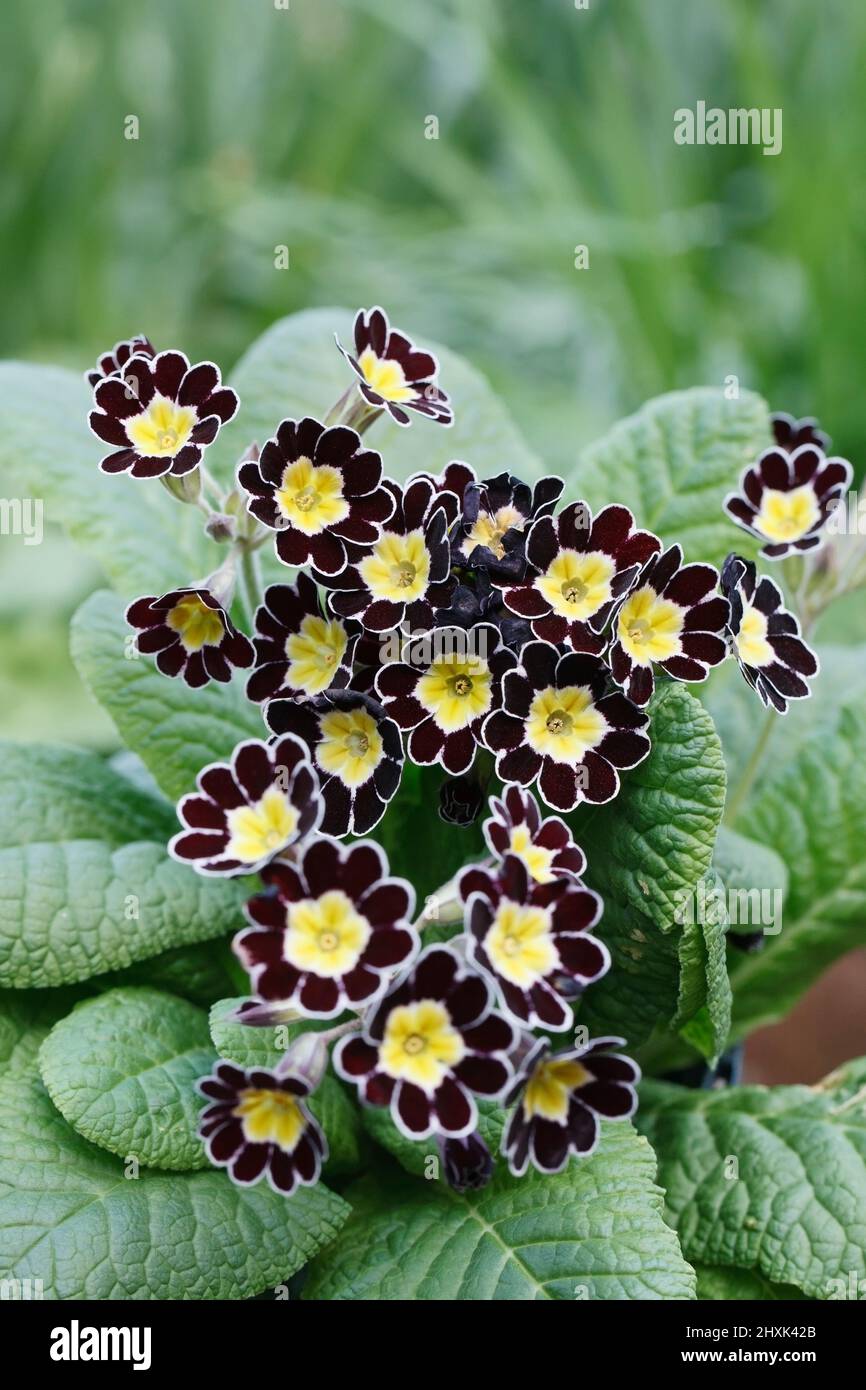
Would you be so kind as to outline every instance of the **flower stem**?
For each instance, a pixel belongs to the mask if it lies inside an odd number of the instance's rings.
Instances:
[[[750,757],[732,794],[728,800],[724,819],[727,824],[731,825],[735,822],[754,783],[774,727],[777,714],[772,708],[766,712],[763,726],[755,743]]]
[[[261,588],[257,556],[254,549],[245,545],[240,545],[240,561],[244,598],[251,627],[254,625],[255,615],[261,601]]]

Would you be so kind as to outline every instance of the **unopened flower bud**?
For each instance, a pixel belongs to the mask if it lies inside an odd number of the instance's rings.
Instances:
[[[201,477],[199,468],[195,468],[191,471],[181,475],[174,475],[170,473],[163,474],[160,480],[172,496],[183,503],[196,504],[201,496]]]
[[[205,527],[205,531],[210,538],[219,543],[226,543],[234,539],[237,530],[235,520],[230,514],[214,512],[209,518]]]
[[[304,1079],[312,1091],[318,1087],[326,1071],[328,1062],[328,1052],[327,1045],[320,1034],[309,1032],[300,1035],[287,1049],[278,1068],[278,1075],[294,1074]]]

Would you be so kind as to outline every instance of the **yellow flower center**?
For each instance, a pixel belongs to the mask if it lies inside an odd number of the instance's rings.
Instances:
[[[230,838],[225,855],[244,863],[254,863],[275,853],[286,846],[297,827],[298,813],[280,789],[273,786],[267,789],[259,801],[253,805],[235,808],[227,813]]]
[[[426,590],[430,571],[430,557],[424,542],[423,532],[419,529],[402,536],[389,532],[384,533],[369,555],[362,560],[359,567],[361,577],[374,598],[400,602],[411,602],[421,597]]]
[[[596,708],[590,690],[585,687],[549,687],[534,695],[526,725],[526,740],[537,753],[563,763],[576,763],[582,760],[586,752],[596,747],[605,735],[609,727],[604,717]]]
[[[554,855],[552,851],[532,843],[528,827],[523,824],[512,828],[510,835],[510,851],[520,857],[531,876],[536,882],[544,884],[553,881],[554,875],[549,871]]]
[[[397,1080],[405,1080],[431,1093],[440,1085],[446,1074],[463,1060],[466,1050],[461,1034],[453,1027],[448,1011],[440,1002],[428,999],[393,1009],[388,1017],[384,1036],[379,1048],[379,1065],[386,1074]]]
[[[272,1143],[285,1152],[291,1153],[302,1136],[307,1122],[296,1097],[281,1090],[247,1088],[240,1093],[238,1104],[232,1114],[241,1119],[245,1140],[254,1143]]]
[[[618,622],[618,637],[624,649],[636,664],[647,666],[654,661],[663,662],[681,651],[680,637],[686,612],[676,604],[659,596],[650,586],[644,586],[629,597],[620,611]]]
[[[358,360],[361,370],[368,385],[384,400],[397,403],[413,400],[417,394],[414,388],[406,384],[406,379],[402,368],[398,362],[387,358],[379,359],[371,347],[366,347]]]
[[[509,982],[520,988],[528,988],[550,973],[559,963],[559,957],[552,937],[550,916],[547,910],[540,907],[524,906],[505,899],[500,904],[484,939],[484,948],[496,972]]]
[[[602,551],[579,552],[572,550],[563,550],[555,558],[546,572],[535,580],[535,585],[557,615],[573,620],[583,621],[593,616],[611,597],[611,582],[615,572],[614,561]]]
[[[288,928],[284,938],[283,953],[286,961],[300,970],[309,971],[320,977],[336,978],[355,968],[370,938],[371,930],[369,923],[356,911],[350,898],[342,890],[328,890],[318,898],[303,900],[290,906]]]
[[[487,663],[477,658],[460,655],[448,655],[434,662],[416,685],[416,696],[433,717],[437,725],[447,734],[464,728],[489,710],[492,703],[491,678]]]
[[[350,711],[333,710],[322,716],[319,723],[321,737],[316,749],[316,761],[324,772],[338,776],[345,785],[354,788],[369,780],[383,755],[383,742],[374,719],[364,708]]]
[[[468,558],[476,547],[483,546],[491,550],[500,560],[504,554],[503,538],[510,529],[522,530],[526,519],[515,507],[507,505],[498,509],[495,514],[480,513],[461,546],[462,554]]]
[[[745,664],[754,667],[766,666],[775,660],[775,654],[767,639],[767,617],[753,606],[745,607],[736,639],[737,654]]]
[[[575,1060],[551,1058],[542,1062],[536,1067],[524,1092],[522,1103],[524,1115],[527,1121],[537,1117],[564,1124],[568,1114],[571,1090],[591,1080],[591,1075],[581,1063]]]
[[[199,651],[204,645],[219,645],[223,639],[225,631],[220,614],[209,607],[196,595],[188,595],[179,600],[168,613],[165,620],[168,627],[180,636],[183,646],[189,652]]]
[[[289,685],[309,695],[315,695],[329,688],[333,680],[334,673],[340,664],[347,648],[348,641],[344,627],[340,622],[309,615],[302,620],[299,632],[291,635],[286,642],[286,655],[289,661],[286,679]]]
[[[754,521],[755,528],[771,542],[789,542],[799,540],[820,520],[820,510],[812,487],[807,484],[786,492],[770,489],[764,490],[760,509]]]
[[[341,473],[329,465],[314,465],[308,457],[302,456],[285,467],[280,487],[274,496],[280,513],[293,527],[308,536],[315,536],[344,520],[349,514],[349,505],[343,495]]]
[[[140,414],[125,421],[126,433],[132,444],[142,456],[157,457],[173,457],[186,445],[198,418],[194,408],[182,406],[160,395],[155,395],[146,409]]]

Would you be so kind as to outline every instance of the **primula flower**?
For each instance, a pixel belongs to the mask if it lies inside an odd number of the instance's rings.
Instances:
[[[172,591],[159,597],[151,596],[137,599],[126,610],[126,621],[140,632],[135,641],[139,652],[156,655],[156,665],[163,674],[172,677],[181,676],[191,688],[205,686],[210,680],[229,682],[233,667],[246,668],[252,665],[255,656],[250,640],[234,626],[225,608],[207,587],[191,587]]]
[[[503,589],[503,600],[510,610],[530,622],[534,636],[557,644],[568,643],[573,650],[601,654],[607,644],[601,633],[617,599],[626,593],[640,569],[662,546],[654,534],[634,529],[634,518],[627,508],[617,505],[606,506],[594,519],[585,502],[575,502],[566,507],[556,518],[543,517],[533,524],[526,543],[527,574],[517,583]]]
[[[376,676],[376,690],[386,712],[408,736],[407,748],[410,759],[420,765],[439,763],[455,777],[467,771],[474,761],[484,718],[500,705],[502,675],[517,664],[514,654],[502,644],[500,633],[494,625],[480,624],[470,629],[438,628],[405,644],[404,655],[410,659],[384,665]]]
[[[273,585],[268,587],[255,618],[255,669],[248,680],[246,691],[249,700],[261,702],[276,696],[297,698],[320,694],[328,688],[345,688],[351,679],[353,658],[361,630],[358,624],[323,616],[317,586],[309,576],[301,572],[294,585]]]
[[[447,823],[462,826],[472,825],[482,811],[486,791],[475,771],[462,776],[445,778],[440,786],[438,812],[441,819]]]
[[[780,589],[767,577],[757,578],[755,564],[733,554],[727,558],[722,571],[722,588],[730,602],[731,613],[729,631],[732,648],[744,677],[766,706],[772,705],[779,713],[787,713],[787,700],[807,697],[812,693],[803,677],[814,677],[820,671],[817,656],[802,639],[797,618],[785,609]]]
[[[454,422],[448,398],[435,381],[439,370],[436,358],[426,350],[417,349],[406,335],[390,327],[386,313],[379,306],[368,310],[359,310],[354,322],[354,353],[347,352],[338,341],[337,345],[359,378],[359,391],[370,405],[387,410],[396,423],[405,427],[411,422],[406,410],[412,410],[448,427]]]
[[[168,474],[181,477],[199,465],[205,448],[214,441],[222,425],[231,420],[238,408],[237,393],[221,384],[220,370],[213,363],[203,362],[193,366],[181,351],[169,350],[150,357],[138,352],[127,358],[119,372],[98,382],[94,390],[94,409],[89,416],[91,431],[115,449],[101,460],[100,469],[111,474],[129,471],[134,478],[150,478]]]
[[[367,833],[377,824],[400,783],[404,755],[397,725],[387,717],[379,703],[363,693],[349,690],[333,690],[300,703],[285,699],[271,700],[265,708],[266,723],[276,735],[291,733],[304,741],[318,770],[324,809],[321,831],[338,836]]]
[[[571,878],[559,877],[542,884],[532,878],[523,859],[508,853],[496,871],[473,865],[462,872],[457,885],[465,906],[470,959],[494,983],[509,1014],[524,1026],[561,1031],[571,1026],[574,1018],[566,1000],[608,971],[611,961],[606,946],[589,933],[600,918],[603,908],[600,896]]]
[[[755,464],[743,472],[738,491],[727,495],[724,508],[734,521],[762,542],[761,554],[770,559],[779,559],[789,554],[811,550],[823,544],[821,531],[834,508],[851,484],[853,472],[850,462],[839,457],[825,458],[822,448],[806,442],[789,453],[779,446],[766,450]]]
[[[615,682],[623,687],[629,698],[642,707],[650,700],[654,686],[653,666],[657,663],[668,676],[686,682],[702,682],[708,677],[710,667],[722,662],[727,652],[724,636],[729,613],[727,601],[714,593],[720,577],[713,566],[705,564],[682,564],[682,549],[677,544],[650,560],[615,613],[613,640],[607,656]]]
[[[437,1143],[442,1161],[445,1178],[451,1188],[459,1193],[482,1190],[489,1182],[493,1173],[493,1158],[487,1145],[479,1133],[475,1132],[464,1138],[437,1137]]]
[[[522,860],[533,880],[541,884],[549,883],[558,877],[580,878],[586,867],[586,858],[580,847],[574,842],[569,827],[557,816],[542,818],[538,804],[532,793],[515,784],[504,786],[501,798],[491,797],[489,803],[492,814],[483,824],[484,837],[492,854],[500,862],[510,853]]]
[[[437,493],[430,478],[419,476],[409,481],[404,491],[388,481],[396,507],[369,553],[334,577],[318,572],[315,577],[330,590],[329,606],[334,615],[358,618],[370,632],[387,632],[406,622],[414,629],[426,630],[433,625],[433,610],[449,603],[454,581],[449,580],[450,558],[447,530],[452,493]]]
[[[459,626],[468,629],[480,622],[493,623],[499,630],[506,645],[518,652],[533,637],[529,623],[510,612],[503,603],[502,591],[494,585],[486,571],[480,570],[465,575],[465,582],[458,582],[454,588],[447,606],[436,610],[434,617],[435,626]]]
[[[233,1183],[249,1187],[265,1176],[270,1186],[281,1195],[290,1196],[299,1185],[313,1186],[320,1177],[322,1163],[328,1158],[328,1142],[305,1102],[311,1091],[307,1080],[291,1073],[281,1074],[260,1068],[246,1070],[226,1061],[218,1062],[211,1075],[197,1082],[197,1090],[209,1102],[200,1114],[198,1130],[211,1164],[227,1168]]]
[[[640,1079],[640,1070],[631,1059],[615,1051],[625,1040],[615,1037],[601,1037],[573,1050],[552,1053],[547,1039],[537,1040],[524,1059],[503,1105],[517,1105],[504,1130],[501,1147],[513,1174],[523,1176],[530,1162],[543,1174],[560,1173],[571,1156],[584,1157],[594,1150],[599,1136],[599,1119],[614,1120],[630,1118],[637,1106],[635,1087]]]
[[[612,799],[619,790],[618,769],[633,768],[647,756],[651,743],[645,731],[649,717],[619,692],[607,694],[609,671],[600,659],[585,654],[561,653],[549,643],[534,641],[522,648],[519,671],[505,673],[503,680],[503,710],[493,712],[484,723],[482,734],[485,745],[497,754],[496,771],[500,780],[528,786],[537,781],[542,799],[557,810],[570,811],[582,800],[599,803]]]
[[[111,349],[100,355],[95,369],[90,370],[84,375],[90,387],[95,387],[100,381],[121,371],[129,358],[135,355],[151,358],[156,355],[156,350],[144,335],[137,335],[127,340],[121,340]]]
[[[170,841],[169,849],[173,857],[196,868],[199,873],[229,875],[255,872],[292,844],[309,836],[318,826],[323,808],[316,775],[310,763],[306,746],[298,738],[287,736],[268,744],[252,739],[236,746],[230,763],[211,763],[197,775],[198,791],[184,796],[176,809],[185,828]]]
[[[819,426],[817,420],[809,417],[798,419],[785,412],[777,412],[771,416],[771,427],[776,444],[789,453],[804,444],[814,445],[827,454],[831,444],[830,437]]]
[[[425,949],[410,970],[397,980],[364,1023],[363,1032],[342,1038],[335,1048],[332,1059],[339,1075],[357,1086],[360,1097],[370,1105],[389,1106],[394,1123],[408,1138],[421,1139],[435,1133],[456,1138],[468,1137],[476,1128],[478,1115],[473,1093],[490,1098],[499,1096],[513,1077],[508,1055],[518,1039],[514,1027],[493,1008],[492,988],[479,974],[466,972],[453,949],[439,944]]]
[[[254,896],[246,906],[246,915],[253,925],[236,936],[233,949],[251,977],[252,988],[263,1001],[277,1001],[310,1017],[330,1018],[350,1007],[366,1006],[383,992],[389,976],[419,950],[418,932],[409,924],[415,901],[414,889],[402,879],[388,877],[388,861],[378,845],[366,840],[347,847],[324,835],[307,844],[290,863],[277,860],[261,873],[269,891]]]
[[[496,477],[468,484],[462,494],[462,515],[452,535],[452,557],[454,564],[485,570],[501,578],[519,578],[524,570],[525,533],[533,521],[551,514],[564,488],[563,480],[554,476],[543,477],[532,488],[514,476],[504,472]]]
[[[380,538],[382,524],[395,510],[392,493],[382,486],[382,463],[379,454],[364,447],[356,431],[342,426],[328,428],[309,416],[299,421],[284,420],[262,449],[258,459],[247,459],[238,469],[238,481],[250,496],[248,511],[276,533],[277,556],[289,566],[314,565],[322,574],[336,575]]]

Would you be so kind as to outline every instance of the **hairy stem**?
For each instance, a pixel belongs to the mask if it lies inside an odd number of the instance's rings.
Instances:
[[[767,749],[777,716],[775,710],[769,708],[766,712],[764,722],[749,759],[736,787],[728,800],[724,819],[730,826],[735,822],[753,785]]]

